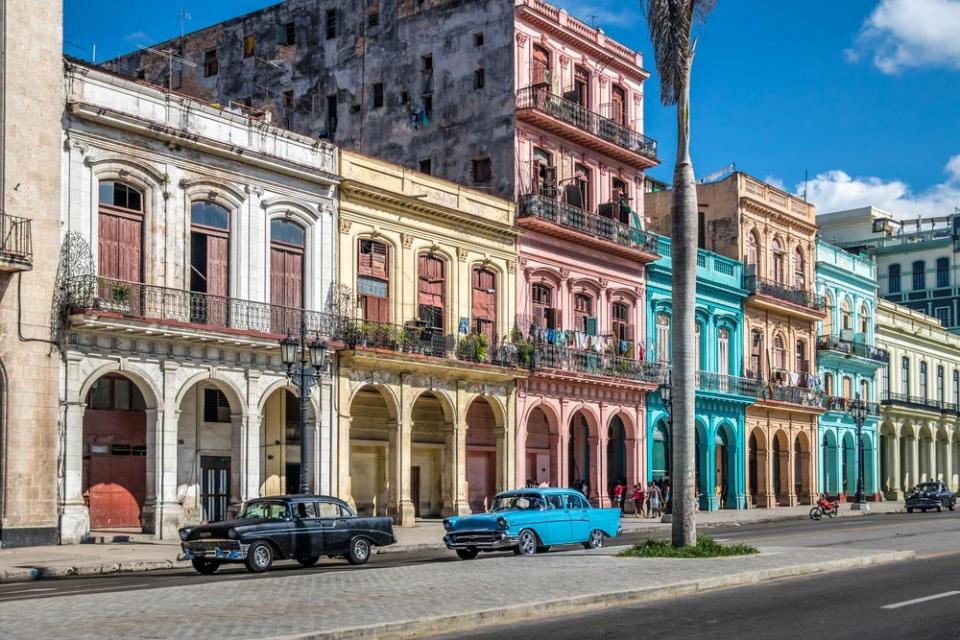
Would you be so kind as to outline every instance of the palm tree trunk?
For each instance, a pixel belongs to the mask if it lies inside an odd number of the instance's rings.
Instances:
[[[698,210],[696,186],[690,151],[690,78],[693,58],[692,51],[686,60],[683,87],[677,99],[678,141],[671,212],[672,248],[672,304],[673,308],[672,331],[672,450],[672,469],[671,476],[673,501],[672,542],[675,547],[694,545],[696,540],[695,505],[695,395],[696,373],[700,365],[695,360],[695,323]]]

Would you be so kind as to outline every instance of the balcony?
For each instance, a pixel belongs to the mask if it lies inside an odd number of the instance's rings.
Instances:
[[[763,384],[758,395],[758,401],[763,402],[785,403],[806,408],[812,412],[821,413],[826,407],[826,397],[807,386],[796,386],[786,385],[775,382],[769,382]]]
[[[765,279],[754,275],[747,275],[744,279],[744,288],[755,297],[755,303],[762,307],[769,307],[772,311],[791,312],[812,320],[822,319],[825,307],[825,301],[823,296],[813,293],[805,288],[792,286],[772,280]],[[790,306],[785,307],[783,302]]]
[[[590,110],[575,102],[554,94],[543,84],[520,89],[516,95],[517,118],[554,133],[559,136],[638,169],[645,169],[658,165],[656,141],[617,122]]]
[[[837,412],[850,413],[851,407],[853,400],[847,398],[834,396],[826,396],[824,400],[826,411],[833,411]],[[878,417],[880,414],[880,404],[872,402],[866,402],[867,415],[871,417]]]
[[[603,252],[645,263],[658,259],[658,236],[622,223],[616,220],[595,214],[554,199],[534,194],[520,196],[517,218],[520,226],[583,245],[589,246]]]
[[[70,313],[97,316],[104,319],[164,326],[172,330],[195,332],[215,332],[240,336],[275,339],[298,331],[302,317],[309,332],[327,336],[333,335],[337,327],[336,317],[323,313],[233,298],[91,276],[81,276],[69,280],[64,284],[65,305]]]
[[[762,384],[759,380],[702,371],[698,371],[696,375],[697,390],[703,392],[729,394],[756,398],[760,395]]]
[[[587,350],[581,350],[546,344],[536,344],[530,367],[535,370],[551,369],[633,381],[658,386],[666,380],[667,368],[662,363],[638,360]]]
[[[29,219],[0,214],[0,271],[9,272],[20,272],[32,269],[32,244],[31,223]]]
[[[849,340],[845,340],[838,336],[819,336],[817,340],[817,345],[818,351],[829,351],[849,356],[856,356],[870,360],[878,363],[885,364],[889,363],[889,353],[884,349],[860,342]]]
[[[960,413],[960,410],[955,403],[948,403],[930,398],[921,396],[911,396],[907,394],[896,393],[885,391],[882,398],[882,404],[887,405],[891,405],[937,413],[954,414]]]

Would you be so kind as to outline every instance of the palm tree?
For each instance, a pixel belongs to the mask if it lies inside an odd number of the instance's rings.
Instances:
[[[675,547],[694,545],[696,540],[695,505],[695,395],[696,373],[699,363],[695,363],[695,304],[698,210],[695,179],[690,153],[690,79],[696,44],[692,31],[694,24],[702,20],[714,5],[716,0],[639,0],[646,13],[656,66],[660,79],[661,99],[664,105],[677,107],[677,151],[673,182],[673,196],[671,209],[672,263],[672,409],[672,451],[671,480],[673,487],[672,543]]]

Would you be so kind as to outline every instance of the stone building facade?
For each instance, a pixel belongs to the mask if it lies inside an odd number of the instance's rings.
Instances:
[[[816,323],[824,317],[823,299],[815,293],[815,210],[811,204],[738,171],[715,183],[697,185],[700,222],[699,245],[704,248],[744,262],[744,286],[749,295],[746,300],[743,355],[745,376],[763,381],[759,399],[746,410],[746,458],[748,503],[761,507],[809,503],[815,496],[818,417],[823,411],[815,365]],[[646,193],[647,216],[652,229],[669,236],[672,190]]]
[[[249,498],[282,493],[298,486],[300,447],[309,447],[311,485],[316,491],[331,492],[336,484],[333,462],[333,376],[325,374],[311,396],[309,442],[299,442],[299,403],[279,358],[278,340],[304,322],[312,335],[330,333],[325,310],[335,274],[338,169],[336,148],[244,116],[227,113],[182,96],[70,61],[63,77],[66,103],[61,162],[66,201],[61,222],[62,250],[58,283],[62,318],[61,420],[63,424],[60,533],[62,542],[80,542],[91,529],[133,527],[169,539],[183,523],[224,518],[233,504]]]
[[[57,266],[57,227],[61,199],[59,159],[62,101],[62,3],[58,0],[39,3],[22,0],[0,1],[0,193],[0,382],[0,547],[57,543],[57,453],[62,441],[57,418],[57,373],[59,369],[57,346],[51,343],[52,308]]]
[[[337,493],[363,514],[390,515],[402,526],[412,526],[416,517],[435,517],[481,511],[491,504],[495,492],[513,487],[517,381],[526,377],[510,334],[516,307],[516,229],[512,202],[346,150],[341,152],[341,192],[339,238],[339,278],[352,319],[339,331],[337,400],[339,427],[336,443],[338,476]]]

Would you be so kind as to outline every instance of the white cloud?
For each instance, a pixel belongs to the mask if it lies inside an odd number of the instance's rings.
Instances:
[[[580,0],[553,0],[553,4],[564,9],[573,17],[591,26],[608,27],[630,27],[637,26],[641,20],[638,3],[634,2],[621,3],[617,2],[592,2]],[[601,6],[605,4],[610,7]]]
[[[946,180],[916,194],[907,183],[897,179],[885,180],[878,177],[853,177],[841,170],[833,170],[817,175],[807,183],[807,199],[816,205],[818,212],[823,213],[872,205],[891,212],[900,219],[946,215],[954,212],[955,208],[960,207],[960,153],[950,158],[945,166]],[[793,193],[802,194],[804,190],[804,183],[798,183]]]
[[[844,52],[849,61],[857,61],[864,53],[871,53],[874,64],[884,73],[894,74],[911,67],[941,66],[960,70],[960,0],[881,0],[877,6],[864,22],[854,47]]]

